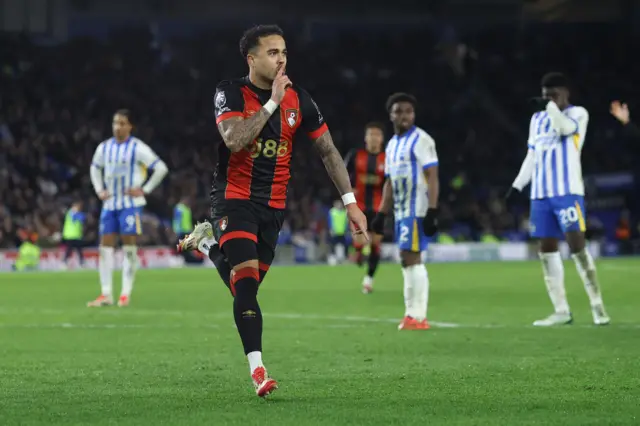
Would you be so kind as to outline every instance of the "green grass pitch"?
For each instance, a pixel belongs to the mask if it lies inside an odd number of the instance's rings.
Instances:
[[[130,308],[90,309],[83,306],[99,292],[97,272],[0,274],[0,425],[324,425],[640,425],[640,259],[598,261],[604,297],[613,324],[607,327],[592,327],[587,298],[572,263],[566,263],[567,290],[575,321],[573,325],[550,329],[533,328],[530,322],[551,313],[539,263],[428,264],[431,284],[429,318],[436,326],[425,332],[399,332],[396,326],[403,312],[402,281],[399,265],[382,265],[377,278],[373,295],[360,294],[361,270],[354,266],[273,267],[259,295],[265,317],[264,360],[271,374],[280,382],[280,389],[266,401],[255,397],[231,312],[231,297],[213,269],[139,270]],[[120,274],[113,277],[119,289]]]

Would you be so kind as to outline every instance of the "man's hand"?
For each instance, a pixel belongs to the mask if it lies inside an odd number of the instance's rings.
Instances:
[[[110,198],[111,198],[111,193],[110,195],[109,191],[104,190],[99,193],[98,196],[101,201],[104,201]]]
[[[367,222],[366,217],[357,205],[356,203],[351,203],[346,206],[346,209],[352,235],[362,234],[367,242],[369,240],[369,236],[367,232]]]
[[[373,232],[374,233],[378,235],[383,235],[384,233],[384,227],[386,216],[386,214],[382,212],[378,212],[374,218],[371,224],[371,228]]]
[[[144,196],[145,195],[143,190],[140,188],[131,188],[126,191],[126,195],[128,195],[134,197]]]
[[[280,104],[284,97],[287,89],[292,86],[292,83],[287,75],[284,74],[284,67],[280,67],[273,82],[272,87],[272,94],[271,98],[275,103]]]
[[[611,103],[610,108],[610,113],[618,120],[625,125],[629,123],[630,119],[630,115],[627,103],[622,103],[616,100]]]
[[[438,229],[438,208],[429,208],[423,220],[423,231],[426,236],[431,237],[437,233]]]

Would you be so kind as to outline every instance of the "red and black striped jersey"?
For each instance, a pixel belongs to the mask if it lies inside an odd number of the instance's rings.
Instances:
[[[385,179],[384,173],[385,155],[385,151],[375,154],[371,153],[365,149],[349,152],[346,161],[348,170],[349,170],[358,206],[361,210],[377,212],[379,208],[382,198],[382,191]]]
[[[230,199],[244,199],[254,201],[276,209],[284,209],[286,202],[294,137],[299,129],[305,131],[311,139],[316,139],[326,132],[328,128],[319,109],[309,94],[294,84],[286,93],[279,107],[272,115],[259,135],[248,148],[233,154],[222,142],[218,149],[218,163],[215,171],[212,198],[214,203]],[[217,86],[214,101],[214,107],[217,124],[231,117],[249,117],[257,112],[271,97],[271,90],[260,89],[251,83],[248,77],[240,79],[222,82]]]

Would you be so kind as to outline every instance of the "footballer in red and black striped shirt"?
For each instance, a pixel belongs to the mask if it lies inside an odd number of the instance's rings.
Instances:
[[[234,153],[225,144],[221,144],[218,149],[219,157],[212,194],[214,205],[219,205],[228,200],[249,200],[262,205],[281,210],[285,208],[288,184],[291,177],[290,172],[291,155],[296,143],[309,143],[303,140],[294,142],[294,135],[302,130],[313,141],[324,135],[328,128],[319,110],[310,95],[303,89],[296,85],[291,85],[286,91],[278,109],[269,118],[257,137],[246,148]],[[217,87],[215,98],[215,109],[216,121],[218,125],[231,118],[237,117],[243,120],[257,113],[271,98],[271,89],[262,89],[251,82],[248,76],[237,80],[221,82]]]
[[[358,205],[365,213],[369,227],[378,210],[382,199],[382,190],[385,182],[384,167],[385,162],[384,141],[384,124],[373,122],[365,125],[365,148],[351,151],[345,158]],[[362,284],[362,291],[366,294],[371,293],[373,289],[373,278],[380,260],[380,250],[381,236],[374,234],[369,228],[369,237],[371,244],[368,260],[368,269]],[[356,236],[353,240],[357,258],[356,262],[360,265],[364,262],[363,250],[365,242],[361,236]]]
[[[367,228],[366,217],[357,205],[343,160],[336,148],[320,111],[308,93],[293,83],[286,74],[287,50],[282,31],[278,26],[269,25],[254,27],[246,31],[240,42],[240,50],[249,67],[249,75],[244,78],[221,82],[217,87],[214,99],[216,121],[224,142],[220,147],[212,194],[212,223],[199,224],[179,245],[184,249],[197,248],[209,255],[234,297],[234,317],[249,363],[252,377],[258,396],[265,396],[277,388],[276,382],[268,376],[262,362],[262,316],[257,299],[258,286],[262,281],[273,260],[279,232],[282,225],[290,175],[291,154],[298,144],[310,143],[296,138],[299,133],[305,132],[319,153],[329,174],[343,198],[353,234],[366,233]]]

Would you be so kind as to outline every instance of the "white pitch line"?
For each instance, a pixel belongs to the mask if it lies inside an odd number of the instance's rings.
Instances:
[[[194,325],[144,324],[92,324],[70,323],[45,323],[41,324],[0,324],[0,329],[156,329],[161,330],[205,329],[237,328],[234,324],[229,323],[227,328],[219,325],[209,324]],[[330,329],[345,329],[364,328],[364,324],[325,324],[319,328]],[[277,327],[276,325],[275,329],[292,329],[295,327]]]
[[[0,324],[0,328],[7,329],[91,329],[173,329],[196,328],[205,328],[218,329],[221,327],[217,325],[200,325],[196,327],[191,327],[182,325],[144,324],[90,324],[68,323],[52,323],[48,324]]]
[[[615,264],[605,263],[607,264],[598,265],[598,268],[602,268],[606,270],[619,271],[624,271],[629,272],[636,271],[640,270],[640,265],[638,264]]]
[[[383,318],[356,316],[341,316],[291,313],[271,313],[265,312],[263,315],[268,318],[306,320],[329,321],[357,322],[370,323],[400,323],[400,318]],[[102,308],[101,312],[109,315],[126,316],[154,316],[158,317],[163,316],[196,316],[204,319],[208,318],[223,319],[230,318],[231,313],[217,314],[183,311],[145,310],[138,310],[130,308],[126,308],[126,310],[118,309]],[[17,314],[54,315],[69,315],[70,311],[47,309],[6,309],[0,308],[0,314],[8,314],[12,315]],[[430,325],[442,328],[454,328],[463,327],[461,324],[446,322],[430,321]]]
[[[73,315],[86,312],[90,310],[114,317],[123,318],[135,316],[146,317],[154,316],[159,318],[165,316],[196,317],[203,320],[215,320],[228,319],[232,325],[231,313],[212,313],[188,311],[140,310],[133,308],[120,309],[116,308],[91,308],[66,311],[51,309],[22,309],[0,308],[0,315],[30,314],[35,315]],[[323,322],[334,321],[346,323],[358,323],[395,324],[399,323],[400,318],[386,318],[359,316],[351,316],[287,313],[271,313],[267,312],[263,315],[268,318],[291,320],[319,321]],[[430,325],[436,328],[461,328],[484,329],[513,328],[539,328],[528,324],[519,325],[457,323],[436,321],[429,320]],[[143,324],[75,324],[67,328],[170,328],[178,329],[191,327],[187,325],[154,326]],[[627,323],[619,324],[614,323],[611,328],[632,329],[640,329],[640,324]],[[590,324],[572,324],[574,325],[552,327],[558,329],[585,328],[600,328]],[[0,328],[31,328],[43,327],[47,325],[13,325],[0,323]],[[324,328],[350,328],[363,327],[345,324],[325,324]],[[219,328],[216,324],[210,325],[196,326],[191,328]],[[64,328],[65,323],[51,325],[57,328]]]

